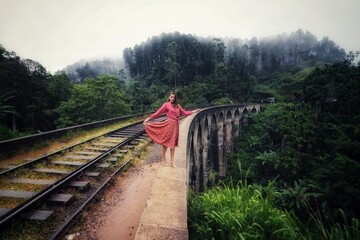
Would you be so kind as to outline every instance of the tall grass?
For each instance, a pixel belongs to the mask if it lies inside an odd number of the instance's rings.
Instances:
[[[360,221],[356,218],[351,218],[350,223],[348,222],[348,218],[344,212],[344,211],[340,209],[337,211],[339,216],[335,219],[331,221],[325,219],[319,211],[311,208],[305,198],[299,202],[305,210],[309,216],[308,220],[305,224],[301,221],[297,221],[297,224],[301,230],[303,236],[307,239],[312,240],[312,239],[317,240],[321,239],[328,240],[356,240],[360,239]],[[292,218],[297,220],[296,216],[292,214]]]
[[[289,214],[274,207],[273,202],[273,187],[271,182],[266,188],[255,185],[240,184],[235,187],[230,183],[221,187],[216,187],[203,193],[198,196],[194,193],[191,194],[188,204],[188,220],[190,239],[288,239],[301,239],[299,232]]]
[[[192,192],[188,202],[188,218],[189,236],[191,240],[203,239],[229,240],[234,239],[260,239],[315,240],[355,240],[360,239],[360,220],[353,218],[347,223],[347,215],[341,210],[337,211],[343,220],[341,223],[339,221],[330,223],[324,221],[320,214],[309,207],[305,198],[298,199],[300,203],[310,217],[309,222],[301,222],[293,211],[280,210],[276,206],[276,202],[285,197],[284,192],[277,192],[275,185],[275,180],[269,182],[267,186],[263,186],[255,184],[249,185],[246,180],[250,170],[242,171],[240,161],[239,163],[240,176],[242,180],[235,184],[230,177],[227,182],[206,190],[206,191],[200,194]],[[286,191],[294,194],[294,198],[298,196],[297,191]]]

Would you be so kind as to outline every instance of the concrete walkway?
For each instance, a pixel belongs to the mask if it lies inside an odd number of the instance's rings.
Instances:
[[[170,166],[160,166],[156,175],[146,207],[142,215],[135,239],[138,240],[150,240],[148,239],[165,240],[173,239],[180,240],[188,240],[187,217],[187,189],[188,191],[186,152],[187,138],[189,126],[195,114],[194,114],[181,121],[180,125],[179,146],[175,152],[175,162],[177,169]]]

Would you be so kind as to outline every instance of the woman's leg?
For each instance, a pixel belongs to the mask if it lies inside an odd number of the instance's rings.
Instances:
[[[170,154],[171,160],[171,164],[173,167],[177,167],[176,166],[174,163],[174,158],[175,148],[170,148]]]
[[[167,164],[166,157],[166,155],[167,147],[163,145],[162,152],[162,162],[163,164]]]

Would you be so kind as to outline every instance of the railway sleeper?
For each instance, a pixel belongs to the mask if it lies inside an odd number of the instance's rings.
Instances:
[[[60,160],[56,161],[52,161],[53,164],[63,165],[76,166],[81,166],[85,164],[85,162],[73,161],[63,161]]]
[[[7,190],[0,190],[0,196],[2,197],[19,198],[26,199],[30,198],[36,194],[38,192],[25,191]]]
[[[95,143],[92,143],[93,146],[99,146],[112,147],[116,146],[116,144],[102,143],[97,143],[99,142]]]
[[[74,181],[70,183],[69,186],[72,187],[77,188],[81,191],[86,189],[90,186],[90,182],[88,181]]]
[[[105,138],[107,139],[102,139],[99,141],[106,143],[116,143],[117,144],[122,142],[122,140],[118,140],[113,138]]]
[[[125,139],[129,137],[131,136],[129,136],[125,135],[127,136],[121,135],[122,138]]]
[[[113,157],[111,157],[107,159],[107,161],[112,162],[117,162],[119,158]]]
[[[92,156],[76,155],[65,155],[64,158],[73,159],[89,160],[91,160],[95,158]]]
[[[29,179],[13,178],[15,179],[11,179],[8,181],[15,183],[23,183],[27,184],[44,185],[50,185],[55,183],[57,181],[53,180],[39,179]]]
[[[95,158],[92,156],[76,155],[65,155],[64,158],[73,159],[89,160],[91,160]]]
[[[89,155],[97,155],[97,156],[101,154],[97,152],[82,151],[76,151],[72,153],[74,153],[74,154]]]
[[[98,177],[100,174],[100,172],[85,172],[85,175],[91,177]]]
[[[121,135],[131,136],[135,133],[133,132],[118,132],[120,133],[116,133],[114,134]]]
[[[121,142],[125,140],[123,137],[115,137],[112,135],[108,136],[105,138],[108,139],[108,140],[111,141]]]
[[[136,132],[132,129],[130,129],[126,130],[125,129],[123,130],[118,131],[115,133],[124,133],[129,134],[133,134]]]
[[[99,148],[91,147],[87,147],[84,149],[89,150],[98,151],[105,152],[111,149],[105,148]]]
[[[125,138],[129,138],[133,136],[134,135],[124,135],[123,137]]]
[[[66,205],[72,200],[73,200],[74,195],[70,194],[67,194],[60,193],[52,195],[46,200],[51,203],[58,204]]]
[[[27,214],[26,218],[30,220],[35,220],[44,221],[48,219],[50,217],[54,215],[55,211],[51,210],[34,210]]]
[[[32,169],[32,171],[44,173],[60,174],[68,174],[71,172],[57,169],[39,168],[34,168],[36,169]]]
[[[116,157],[121,158],[125,155],[121,153],[115,153],[117,154],[112,154],[113,157]]]
[[[117,131],[116,130],[115,134],[134,134],[136,131],[133,129],[125,129]]]
[[[96,165],[96,167],[101,168],[107,168],[111,165],[108,163],[100,163]]]

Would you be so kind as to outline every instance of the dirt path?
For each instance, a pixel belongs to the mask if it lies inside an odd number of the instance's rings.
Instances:
[[[68,239],[79,239],[128,240],[134,239],[143,211],[146,205],[150,191],[158,169],[160,165],[161,154],[161,150],[160,146],[156,144],[151,144],[146,159],[141,160],[140,163],[132,167],[125,172],[118,175],[112,185],[105,190],[101,198],[98,202],[94,203],[91,209],[87,210],[72,228],[67,233]]]

